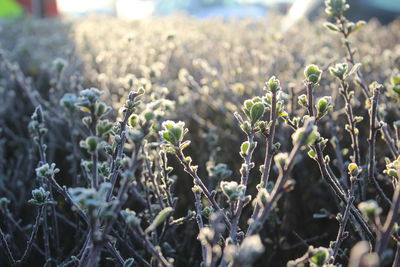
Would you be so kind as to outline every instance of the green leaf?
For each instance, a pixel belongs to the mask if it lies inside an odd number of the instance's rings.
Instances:
[[[129,258],[127,259],[126,259],[123,265],[125,267],[129,267],[133,266],[133,265],[135,262],[133,258]]]
[[[332,23],[326,22],[328,23],[324,23],[324,27],[325,27],[330,30],[336,32],[340,32],[339,28],[335,25]]]
[[[397,86],[400,85],[400,77],[392,77],[391,79],[391,83],[393,86]]]
[[[316,152],[312,149],[311,148],[308,152],[308,156],[313,159],[317,158],[316,157]]]
[[[351,31],[350,33],[353,33],[357,31],[363,27],[365,24],[366,26],[366,22],[361,20],[362,21],[358,21]]]
[[[358,64],[355,64],[349,72],[348,75],[349,76],[357,72],[360,68],[362,64],[360,63],[356,63]]]
[[[148,227],[145,231],[147,233],[154,231],[159,225],[165,221],[170,214],[174,211],[173,208],[169,207],[165,208],[161,211],[159,213],[155,218],[154,220]]]
[[[250,145],[248,141],[244,142],[243,142],[241,146],[241,152],[243,155],[247,155]]]
[[[250,112],[251,121],[253,124],[260,120],[264,113],[265,109],[265,108],[264,104],[261,103],[257,103],[253,105]]]
[[[175,136],[173,136],[170,132],[166,131],[163,131],[162,134],[163,138],[168,142],[175,145],[177,141],[175,138]]]

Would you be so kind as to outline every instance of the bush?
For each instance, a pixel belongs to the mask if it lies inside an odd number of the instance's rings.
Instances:
[[[127,266],[284,266],[348,264],[352,266],[396,266],[400,257],[393,249],[399,241],[398,228],[400,198],[399,176],[400,126],[399,122],[400,80],[397,68],[400,62],[399,36],[400,24],[398,20],[387,26],[381,26],[375,21],[354,23],[347,20],[344,13],[348,8],[345,0],[326,0],[326,11],[330,21],[299,22],[294,28],[283,34],[278,31],[282,18],[274,16],[266,28],[265,21],[198,21],[183,17],[151,19],[133,22],[96,18],[79,21],[23,21],[3,25],[0,58],[1,133],[0,152],[0,240],[3,247],[0,260],[6,264],[74,266],[120,265]]]

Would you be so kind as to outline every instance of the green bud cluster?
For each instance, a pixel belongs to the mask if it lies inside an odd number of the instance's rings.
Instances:
[[[304,74],[306,78],[306,81],[313,84],[313,85],[317,85],[319,82],[321,78],[322,74],[322,72],[317,65],[312,64],[308,66],[307,66],[304,71]]]
[[[181,121],[177,122],[176,122],[169,120],[163,122],[162,125],[163,130],[159,132],[165,143],[174,147],[179,147],[181,144],[183,140],[184,135],[189,131],[185,128],[185,123]]]
[[[382,211],[381,207],[379,207],[378,203],[374,200],[369,200],[367,201],[361,202],[358,206],[358,208],[366,219],[370,220],[371,222],[375,222],[375,219],[379,216]]]
[[[40,206],[47,204],[51,204],[53,202],[49,200],[50,192],[45,190],[43,187],[40,187],[37,189],[32,190],[32,198],[28,201],[31,205],[32,204]]]
[[[261,119],[264,114],[265,110],[265,106],[261,97],[254,97],[253,99],[249,99],[244,102],[243,107],[243,111],[252,124],[253,125]]]
[[[222,181],[220,185],[221,187],[221,189],[224,194],[228,199],[229,202],[234,202],[241,199],[244,199],[245,195],[245,191],[246,187],[243,185],[239,185],[237,182],[233,181],[227,182],[229,181]]]

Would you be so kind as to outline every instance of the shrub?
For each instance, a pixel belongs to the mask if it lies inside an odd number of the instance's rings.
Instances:
[[[134,22],[110,21],[104,28],[96,26],[105,19],[95,18],[80,22],[60,22],[32,21],[23,34],[17,32],[26,25],[24,21],[11,25],[0,39],[4,49],[0,54],[1,135],[0,150],[0,240],[3,248],[0,261],[12,265],[33,263],[52,266],[89,266],[106,265],[141,266],[246,266],[266,264],[270,266],[328,266],[348,263],[352,266],[383,266],[400,262],[399,249],[393,254],[393,242],[399,247],[398,227],[400,201],[399,172],[400,152],[398,69],[400,56],[398,44],[399,21],[387,27],[361,21],[354,23],[346,19],[345,12],[349,7],[345,0],[326,0],[325,5],[329,20],[323,29],[314,22],[304,22],[282,36],[275,32],[280,18],[265,31],[261,21],[222,22],[218,21],[194,21],[183,17]],[[49,37],[44,32],[63,32]],[[340,48],[337,36],[342,39],[344,49]],[[127,34],[132,26],[136,27],[134,34]],[[377,38],[387,40],[376,45]]]

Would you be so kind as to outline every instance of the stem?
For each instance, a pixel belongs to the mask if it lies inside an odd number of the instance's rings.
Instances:
[[[349,193],[348,194],[348,201],[344,210],[342,218],[340,222],[340,225],[335,245],[333,250],[333,254],[331,260],[332,265],[334,263],[340,247],[343,240],[343,235],[349,218],[351,206],[354,200],[354,193],[355,189],[354,187],[355,181],[351,181],[351,188]]]
[[[290,173],[295,163],[295,159],[301,148],[304,142],[308,137],[311,134],[311,130],[314,123],[308,122],[308,124],[304,126],[306,129],[301,139],[294,147],[290,153],[289,157],[286,161],[285,166],[281,169],[275,185],[271,193],[270,198],[267,203],[264,207],[260,215],[255,219],[253,223],[251,223],[246,233],[246,236],[250,236],[257,233],[261,230],[263,225],[268,217],[270,212],[277,202],[284,191],[284,186],[288,179]]]
[[[368,175],[368,181],[372,181],[379,194],[386,204],[389,206],[392,204],[390,200],[383,191],[375,177],[375,149],[376,135],[378,128],[376,124],[377,109],[378,105],[381,87],[374,88],[372,99],[372,104],[370,112],[370,124],[369,141],[368,139],[369,147],[369,152]]]
[[[125,261],[124,260],[119,252],[114,245],[109,242],[107,242],[106,245],[107,248],[111,253],[117,260],[120,266],[123,266]]]
[[[96,151],[93,152],[92,157],[93,166],[92,171],[92,188],[95,188],[97,191],[99,187],[98,174],[98,152],[96,148]]]
[[[338,19],[338,23],[340,27],[340,30],[343,36],[345,48],[348,56],[347,61],[354,65],[356,64],[354,57],[354,54],[351,49],[350,44],[346,30],[345,23],[346,23],[346,19],[342,16],[341,15]],[[395,159],[399,154],[399,152],[397,149],[394,141],[390,135],[385,125],[381,129],[384,141],[385,141],[391,152],[391,153]],[[368,87],[362,74],[359,70],[355,73],[358,81],[358,84],[361,88],[364,95],[367,99],[371,97],[368,91]],[[380,122],[381,119],[379,113],[377,114],[377,118]]]
[[[2,245],[5,250],[5,252],[9,261],[12,265],[16,265],[16,262],[12,254],[7,241],[1,228],[0,229],[0,240]]]
[[[378,254],[381,257],[387,246],[390,240],[392,230],[394,225],[398,220],[400,216],[400,186],[398,185],[397,184],[396,189],[393,198],[392,205],[382,229],[379,230],[378,238],[377,239],[376,246],[375,250]]]
[[[241,185],[245,186],[244,187],[244,192],[246,192],[249,173],[252,167],[252,161],[251,163],[252,155],[253,153],[255,148],[254,137],[254,131],[253,131],[248,135],[249,149],[249,150],[247,154],[244,158],[244,164],[242,165],[241,174]],[[244,204],[244,195],[243,198],[239,199],[236,204],[236,209],[233,214],[232,221],[232,226],[230,232],[230,236],[232,240],[232,241],[235,245],[237,242],[237,231],[238,225],[243,208]]]
[[[199,233],[204,228],[204,224],[203,222],[201,210],[202,206],[201,201],[201,193],[197,193],[197,192],[193,195],[195,195],[195,201],[196,215],[196,219],[199,229]],[[208,263],[207,250],[206,246],[201,243],[201,247],[202,253],[203,264],[207,264],[204,266],[209,266]]]
[[[264,168],[261,179],[261,183],[264,188],[266,188],[268,183],[273,156],[273,143],[275,134],[276,126],[277,115],[276,112],[276,103],[277,101],[276,96],[277,92],[273,91],[272,94],[271,108],[270,117],[270,121],[272,121],[270,129],[270,133],[267,138],[265,157],[264,164]],[[261,208],[259,204],[257,202],[251,218],[253,220],[254,220],[258,214]]]
[[[324,159],[323,152],[319,144],[315,144],[314,149],[316,150],[317,158],[317,162],[321,173],[326,182],[330,185],[336,196],[342,201],[347,204],[347,201],[343,189],[338,181],[338,179],[330,174],[326,163]],[[375,238],[369,226],[359,211],[351,204],[351,214],[350,218],[356,225],[359,224],[363,230],[367,234],[369,241],[374,241]],[[313,90],[314,86],[312,83],[306,82],[307,93],[308,103],[308,110],[310,117],[315,117],[313,106]]]
[[[398,242],[397,247],[395,257],[392,267],[395,267],[400,266],[400,245]]]
[[[46,207],[44,207],[43,221],[43,225],[42,227],[44,243],[45,251],[45,255],[46,263],[51,259],[51,255],[49,239],[48,227],[47,214]]]
[[[353,109],[351,103],[351,99],[349,93],[349,87],[346,83],[344,79],[341,79],[340,85],[341,87],[339,91],[343,98],[345,102],[345,112],[350,129],[349,130],[351,138],[352,144],[353,153],[354,161],[357,165],[357,166],[361,166],[360,158],[359,141],[358,135],[356,132],[356,121],[354,117]],[[359,183],[361,199],[365,200],[366,189],[365,187],[367,183],[366,182],[366,181],[359,180],[358,183]]]
[[[138,233],[143,239],[143,242],[144,244],[148,249],[157,259],[161,264],[164,267],[172,267],[165,258],[154,246],[150,241],[144,231],[139,227],[136,229],[135,229]]]
[[[111,198],[112,194],[115,187],[118,176],[118,173],[116,161],[117,159],[122,157],[123,151],[124,146],[126,141],[126,133],[125,131],[127,123],[129,118],[132,113],[132,110],[127,110],[124,119],[120,123],[120,130],[119,134],[121,138],[121,141],[117,146],[113,155],[113,158],[111,166],[111,171],[112,175],[111,176],[111,187],[108,193],[107,194],[107,200],[108,202]]]
[[[211,194],[200,178],[190,165],[190,164],[185,161],[185,157],[182,150],[180,150],[176,155],[176,156],[180,162],[184,167],[184,171],[188,173],[194,180],[195,184],[198,184],[202,190],[204,194],[211,204],[213,206],[214,210],[220,212],[223,216],[225,223],[230,230],[231,228],[231,224],[228,218],[225,213],[220,207]]]

